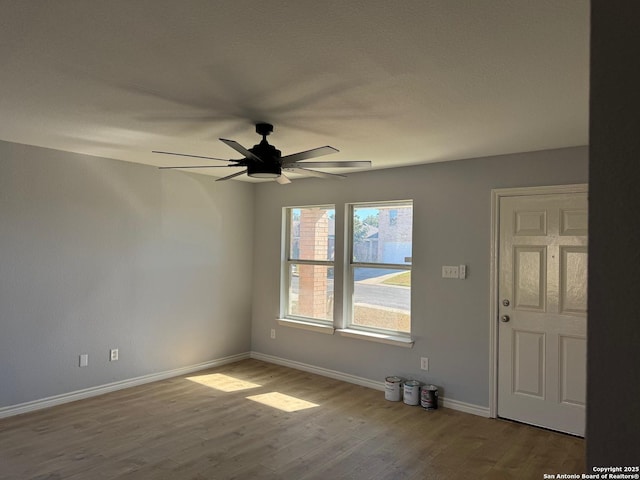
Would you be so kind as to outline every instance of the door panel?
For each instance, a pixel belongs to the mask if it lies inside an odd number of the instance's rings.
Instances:
[[[544,334],[537,332],[519,331],[514,329],[513,379],[514,393],[544,398],[545,371],[544,364]]]
[[[514,294],[515,304],[514,308],[524,310],[544,311],[546,301],[546,247],[538,247],[522,246],[514,248]]]
[[[561,361],[560,384],[560,402],[567,404],[571,404],[583,407],[585,406],[586,390],[586,377],[572,374],[577,370],[581,369],[586,361],[586,338],[582,337],[560,336],[560,355]]]
[[[587,211],[582,209],[576,210],[571,210],[561,209],[561,222],[560,235],[587,235],[588,220]]]
[[[546,236],[546,211],[515,211],[514,234],[516,236]]]
[[[499,281],[499,306],[498,351],[498,416],[504,417],[583,436],[586,398],[586,317],[587,295],[587,194],[551,194],[505,197],[500,198]]]
[[[587,309],[587,251],[586,247],[560,247],[561,254],[560,285],[560,313],[567,314],[586,315]]]

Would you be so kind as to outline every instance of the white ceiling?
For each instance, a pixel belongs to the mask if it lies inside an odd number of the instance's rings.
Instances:
[[[201,0],[120,0],[100,1],[66,0],[0,0],[0,139],[158,166],[194,164],[187,158],[151,154],[154,149],[225,158],[240,157],[216,138],[233,138],[248,148],[259,141],[252,125],[259,120],[275,124],[275,132],[268,138],[284,155],[329,144],[341,151],[322,160],[372,160],[373,169],[588,144],[589,0],[352,0],[330,1],[304,0]],[[230,168],[196,171],[221,176],[238,171]]]

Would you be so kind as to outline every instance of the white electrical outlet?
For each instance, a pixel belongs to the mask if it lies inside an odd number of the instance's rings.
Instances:
[[[443,266],[442,269],[442,278],[458,278],[459,276],[459,267],[457,266]]]
[[[109,360],[112,361],[117,361],[119,358],[119,353],[118,349],[111,349],[110,352],[110,356]]]
[[[275,339],[276,337],[276,332],[275,328],[271,328],[270,337],[271,339]]]
[[[429,359],[426,357],[421,357],[421,361],[420,368],[423,370],[429,370]]]
[[[79,367],[87,367],[88,365],[88,354],[80,354],[79,357]]]

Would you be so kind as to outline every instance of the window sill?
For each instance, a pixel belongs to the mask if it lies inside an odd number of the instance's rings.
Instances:
[[[364,331],[346,328],[348,329],[336,329],[339,335],[352,338],[388,344],[408,348],[412,348],[414,344],[414,341],[408,337],[385,334]]]
[[[300,320],[296,320],[284,318],[278,318],[277,320],[278,324],[282,326],[302,329],[319,333],[333,335],[335,330],[332,326],[327,325],[323,325],[311,322]]]

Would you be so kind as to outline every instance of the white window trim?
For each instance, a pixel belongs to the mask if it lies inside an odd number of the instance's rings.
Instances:
[[[280,314],[276,321],[280,326],[304,330],[310,332],[331,335],[335,333],[342,337],[379,343],[405,348],[411,348],[415,345],[410,333],[369,328],[361,326],[354,328],[346,323],[351,317],[353,290],[353,267],[368,267],[386,269],[412,270],[412,264],[351,263],[353,248],[352,235],[352,207],[388,205],[396,204],[400,205],[413,204],[413,200],[400,200],[388,201],[384,201],[350,203],[341,205],[347,216],[341,224],[345,226],[340,239],[336,236],[336,253],[340,250],[339,244],[345,247],[343,254],[331,261],[314,261],[290,259],[291,237],[291,218],[292,210],[298,208],[333,208],[338,220],[339,214],[336,205],[328,204],[289,206],[283,207],[283,214],[281,252],[281,265]],[[334,297],[336,301],[333,314],[333,321],[291,315],[287,315],[289,304],[289,271],[291,263],[306,264],[320,264],[334,267]],[[340,291],[335,291],[335,284],[343,283]],[[336,226],[336,235],[340,229]],[[344,263],[340,264],[344,257]]]
[[[318,323],[300,319],[300,320],[295,319],[291,318],[278,318],[276,320],[280,326],[295,328],[306,330],[318,333],[333,335],[335,330],[336,329],[332,326]]]
[[[337,332],[343,336],[403,346],[412,347],[414,343],[411,336],[412,332],[405,332],[375,328],[353,324],[354,269],[359,267],[387,269],[400,269],[412,272],[412,259],[410,264],[397,264],[353,262],[353,214],[354,208],[376,207],[382,205],[391,207],[395,205],[402,206],[409,204],[413,207],[413,199],[404,200],[361,202],[357,202],[345,204],[345,220],[346,224],[345,233],[345,240],[348,246],[345,250],[344,274],[344,315],[343,322],[344,328],[338,328]]]
[[[408,348],[412,348],[414,344],[414,340],[408,336],[395,335],[377,332],[358,329],[346,328],[344,329],[336,329],[336,332],[341,336],[387,344]]]
[[[335,260],[312,260],[290,259],[291,239],[291,215],[293,210],[298,208],[302,209],[307,208],[326,208],[331,209],[335,212],[335,204],[322,204],[320,205],[314,205],[292,206],[283,207],[283,220],[282,233],[283,237],[281,257],[281,290],[280,315],[277,320],[280,325],[326,333],[331,330],[330,334],[333,334],[334,326],[334,321],[288,314],[289,304],[290,279],[289,272],[291,264],[322,265],[333,268],[335,277]],[[334,298],[335,296],[335,283],[334,285]]]

